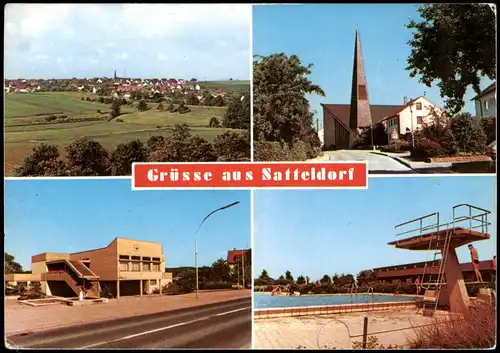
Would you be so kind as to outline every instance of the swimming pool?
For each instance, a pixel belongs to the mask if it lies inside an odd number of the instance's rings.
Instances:
[[[254,295],[254,309],[262,309],[292,307],[318,306],[329,305],[335,305],[350,304],[351,295],[347,294],[337,295],[315,295],[293,296],[272,296],[267,293],[259,293],[257,291]],[[395,296],[391,295],[373,295],[373,303],[412,301],[416,301],[415,297],[399,295]],[[361,304],[366,303],[372,303],[372,296],[364,294],[357,294],[357,299],[352,302]]]

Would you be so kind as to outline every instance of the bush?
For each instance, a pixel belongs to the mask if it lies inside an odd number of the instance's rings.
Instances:
[[[209,127],[214,128],[219,128],[221,125],[219,119],[217,117],[213,117],[210,119],[209,126]]]
[[[442,146],[443,150],[443,154],[447,155],[448,156],[453,156],[457,154],[459,150],[458,149],[458,145],[456,140],[451,129],[447,128],[444,132],[443,135],[440,140],[440,145]]]
[[[434,319],[434,325],[424,327],[415,329],[415,338],[411,338],[409,343],[413,349],[427,349],[431,348],[440,349],[490,349],[495,346],[496,336],[496,308],[491,304],[476,302],[470,306],[469,311],[460,316],[455,316]]]
[[[480,119],[480,124],[486,137],[486,145],[488,145],[492,142],[496,140],[496,118],[492,117],[484,117]]]
[[[487,145],[486,143],[487,137],[481,125],[481,123],[477,118],[473,117],[468,113],[464,113],[456,116],[451,119],[451,126],[452,132],[456,140],[459,151],[465,153],[484,153]]]
[[[250,137],[246,134],[241,132],[227,131],[219,135],[214,139],[213,144],[215,152],[218,157],[218,161],[250,161]]]
[[[57,119],[57,117],[53,115],[51,115],[45,118],[45,119],[47,122],[51,122]]]
[[[424,139],[420,139],[415,145],[411,152],[411,156],[417,159],[424,160],[440,156],[443,154],[443,150],[441,146],[438,142],[432,140]]]
[[[102,114],[102,113],[100,109],[97,109],[97,113]]]
[[[201,282],[203,283],[199,283],[199,289],[209,290],[226,289],[231,289],[233,288],[233,284],[231,283],[207,283]]]
[[[254,161],[290,161],[290,153],[286,144],[282,144],[278,142],[254,141]]]
[[[138,110],[142,112],[148,110],[148,107],[144,99],[140,101],[137,107]]]
[[[390,141],[392,142],[388,145],[380,146],[379,148],[382,152],[393,153],[411,151],[412,148],[411,143],[403,139],[402,139],[395,141]]]

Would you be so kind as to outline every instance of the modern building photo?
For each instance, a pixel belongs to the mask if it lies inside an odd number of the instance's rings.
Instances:
[[[9,346],[20,348],[247,348],[251,345],[252,320],[251,316],[252,258],[249,190],[161,190],[133,191],[130,179],[16,179],[6,179],[4,276],[5,294],[5,332]],[[124,327],[123,335],[116,337],[116,327]]]

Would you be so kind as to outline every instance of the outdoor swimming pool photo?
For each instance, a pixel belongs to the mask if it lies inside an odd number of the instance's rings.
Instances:
[[[351,295],[347,294],[343,295],[316,295],[294,296],[272,296],[267,293],[254,293],[254,309],[264,309],[290,307],[320,306],[329,305],[334,305],[351,304]],[[361,304],[366,303],[400,302],[405,301],[415,301],[416,297],[399,295],[375,295],[357,294],[353,299],[353,304],[357,303]]]

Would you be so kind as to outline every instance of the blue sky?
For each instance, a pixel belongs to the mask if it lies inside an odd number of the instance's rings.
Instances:
[[[425,94],[428,99],[439,106],[444,106],[437,87],[429,88],[418,82],[418,78],[410,78],[407,70],[407,58],[411,51],[406,43],[412,38],[411,31],[405,27],[410,18],[418,21],[419,17],[416,4],[320,4],[300,5],[255,6],[253,12],[253,54],[266,56],[275,53],[283,52],[288,55],[297,54],[304,64],[314,63],[310,77],[312,82],[322,87],[326,94],[325,98],[314,95],[310,97],[311,111],[316,110],[322,126],[322,111],[320,103],[337,104],[350,104],[355,34],[356,25],[359,30],[368,87],[370,104],[402,105],[404,96],[415,98]],[[476,95],[470,87],[465,97],[466,106],[463,110],[474,114],[474,103],[469,101]],[[480,88],[485,88],[492,82],[486,78]]]
[[[5,15],[5,33],[4,42],[5,76],[9,78],[33,78],[112,77],[114,69],[120,77],[126,72],[127,77],[160,77],[208,80],[225,80],[230,78],[248,80],[250,76],[251,16],[251,5],[166,4],[7,4]]]
[[[393,248],[386,243],[397,239],[394,226],[438,211],[443,222],[450,221],[452,207],[458,204],[466,203],[496,212],[496,176],[451,176],[446,177],[388,178],[370,178],[368,190],[296,190],[273,191],[255,190],[254,195],[254,273],[256,278],[265,268],[275,279],[289,269],[295,277],[302,274],[316,280],[325,274],[344,273],[356,274],[365,269],[430,260],[432,256],[431,252],[418,252]],[[492,224],[490,240],[475,242],[481,260],[489,260],[496,252],[496,213],[492,213],[488,219]],[[457,251],[460,262],[470,262],[470,257],[467,247],[461,247]]]
[[[77,252],[107,246],[115,237],[121,237],[162,243],[167,267],[194,266],[194,235],[201,220],[211,211],[236,201],[241,201],[238,205],[216,213],[205,222],[199,231],[199,265],[210,265],[220,257],[226,258],[228,250],[250,247],[250,191],[213,190],[205,191],[132,191],[130,181],[125,179],[105,180],[74,180],[6,180],[5,185],[5,251],[13,255],[28,270],[31,266],[31,256],[45,252]]]

